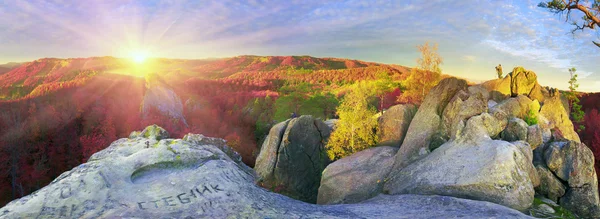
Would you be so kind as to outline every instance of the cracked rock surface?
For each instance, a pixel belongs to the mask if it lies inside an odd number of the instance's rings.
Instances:
[[[182,139],[169,139],[162,128],[154,126],[145,134],[135,133],[129,138],[120,139],[112,143],[108,148],[93,155],[88,162],[64,173],[47,186],[27,196],[12,202],[0,209],[0,218],[421,218],[478,217],[528,218],[515,210],[491,203],[440,196],[402,195],[395,196],[381,195],[358,204],[335,205],[323,206],[301,202],[266,190],[256,185],[254,171],[239,161],[239,157],[225,145],[225,140],[194,134],[187,135]]]
[[[325,146],[331,131],[329,127],[322,121],[311,116],[302,116],[285,121],[274,126],[264,142],[256,162],[255,169],[263,186],[296,199],[311,203],[316,203],[318,190],[320,184],[322,172],[330,162],[325,151]]]

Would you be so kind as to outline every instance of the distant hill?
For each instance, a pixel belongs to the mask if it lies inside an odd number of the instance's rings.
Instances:
[[[142,65],[136,65],[127,59],[108,57],[74,58],[66,59],[46,58],[24,63],[11,63],[0,66],[0,100],[8,100],[41,95],[62,87],[77,86],[85,83],[88,79],[100,74],[109,73],[136,76],[141,77],[150,73],[158,75],[171,84],[182,82],[193,78],[197,79],[264,80],[291,79],[303,81],[342,82],[348,82],[367,79],[373,79],[377,73],[383,71],[405,77],[410,70],[408,67],[337,58],[317,58],[309,56],[257,56],[245,55],[228,58],[191,60],[161,58],[149,60]]]
[[[13,69],[19,66],[24,63],[11,62],[4,64],[0,64],[0,75],[1,75],[8,72]]]

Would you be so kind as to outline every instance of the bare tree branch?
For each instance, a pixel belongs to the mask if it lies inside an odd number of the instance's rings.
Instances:
[[[573,34],[578,30],[583,31],[586,29],[596,30],[596,27],[600,27],[600,0],[579,0],[549,0],[538,3],[538,7],[546,8],[553,13],[562,15],[562,14],[566,13],[565,23],[566,22],[572,21],[572,25],[576,27],[570,32]],[[575,20],[572,19],[571,14],[572,10],[581,12],[585,15],[581,19]],[[599,43],[594,42],[595,45],[600,47]],[[587,5],[591,5],[591,7],[585,6]]]

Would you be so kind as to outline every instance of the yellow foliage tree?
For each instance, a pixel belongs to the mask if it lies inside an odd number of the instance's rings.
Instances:
[[[346,94],[337,110],[339,117],[339,121],[326,146],[328,155],[331,160],[336,160],[365,149],[376,144],[378,140],[376,133],[378,124],[375,115],[378,112],[373,107],[369,106],[368,101],[370,91],[365,82],[357,82],[350,93]]]
[[[407,90],[399,98],[400,102],[420,103],[428,92],[432,88],[441,80],[441,70],[440,66],[443,62],[443,58],[438,54],[438,44],[433,44],[431,45],[427,42],[423,45],[416,46],[423,57],[417,58],[417,66],[411,70],[411,74],[404,83]]]

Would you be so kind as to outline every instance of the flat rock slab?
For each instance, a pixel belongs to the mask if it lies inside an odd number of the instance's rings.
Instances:
[[[222,139],[208,138],[201,135],[189,135],[181,139],[164,139],[158,140],[153,136],[117,140],[108,148],[93,155],[88,162],[64,173],[47,186],[27,196],[12,202],[0,209],[0,218],[434,218],[467,217],[526,218],[529,217],[515,210],[492,203],[440,196],[402,195],[391,196],[382,195],[358,204],[333,205],[323,206],[301,202],[266,190],[255,185],[255,173],[236,158],[232,159],[230,153],[223,152],[226,147]]]

